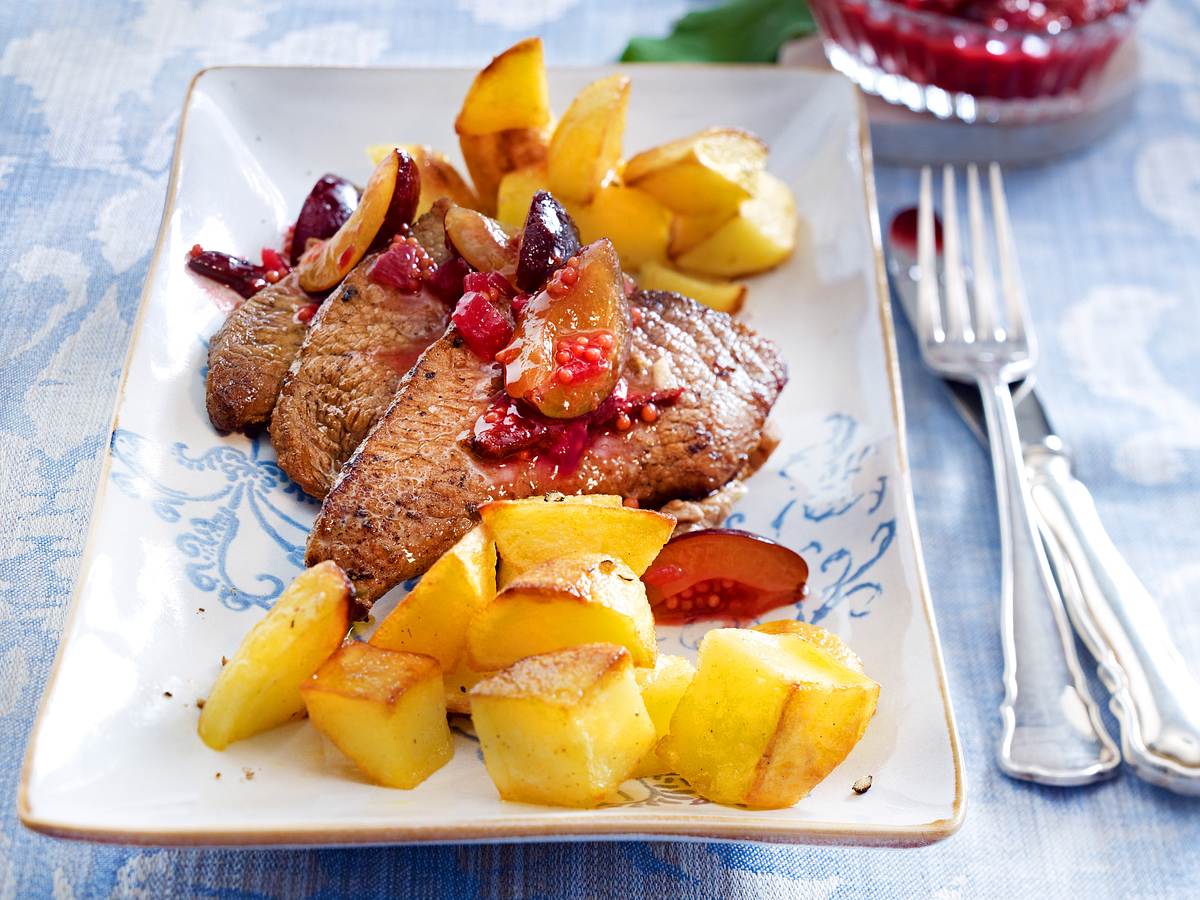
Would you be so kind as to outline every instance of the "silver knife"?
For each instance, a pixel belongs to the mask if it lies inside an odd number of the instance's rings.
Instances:
[[[1097,662],[1098,674],[1112,695],[1110,706],[1120,725],[1123,757],[1139,777],[1182,794],[1200,794],[1200,683],[1189,671],[1153,599],[1106,534],[1088,489],[1073,475],[1070,455],[1051,424],[1031,381],[1012,388],[1025,465],[1039,519],[1039,527],[1075,629]],[[916,258],[905,228],[890,229],[888,269],[891,284],[911,322],[917,301]],[[956,407],[978,439],[988,444],[981,400],[975,385],[946,381]]]

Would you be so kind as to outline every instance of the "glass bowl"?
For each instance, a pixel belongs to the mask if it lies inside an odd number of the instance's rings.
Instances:
[[[1146,0],[1091,0],[1093,6],[1107,11],[1102,17],[1065,27],[1055,19],[1039,30],[1015,27],[1007,21],[982,22],[952,14],[957,0],[809,0],[829,62],[867,92],[918,112],[929,112],[941,118],[1008,123],[1026,123],[1070,116],[1082,110],[1091,88],[1115,51],[1132,31]],[[1046,11],[1040,0],[1016,1],[1023,8]]]

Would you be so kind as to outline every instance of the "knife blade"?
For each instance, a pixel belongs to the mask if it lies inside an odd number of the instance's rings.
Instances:
[[[1088,489],[1073,474],[1070,454],[1055,430],[1030,378],[1013,386],[1013,397],[1027,475],[1039,519],[1039,528],[1075,630],[1095,658],[1099,677],[1111,694],[1110,706],[1120,725],[1123,756],[1139,777],[1179,793],[1200,795],[1200,683],[1190,672],[1152,598],[1107,535]],[[892,288],[911,323],[916,313],[918,268],[916,262],[915,231],[903,217],[915,218],[915,210],[898,213],[889,230],[888,276]],[[975,385],[946,380],[953,402],[970,429],[986,447],[987,435],[982,403]]]

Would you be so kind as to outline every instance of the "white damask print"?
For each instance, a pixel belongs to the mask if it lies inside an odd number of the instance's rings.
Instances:
[[[1139,408],[1153,418],[1150,424],[1118,439],[1114,452],[1113,466],[1124,476],[1140,484],[1153,485],[1174,482],[1194,463],[1186,454],[1200,449],[1200,405],[1170,383],[1157,366],[1150,353],[1151,340],[1164,315],[1179,304],[1178,298],[1137,286],[1109,286],[1092,289],[1084,299],[1067,310],[1059,330],[1060,343],[1069,359],[1073,373],[1095,396]]]
[[[579,0],[526,0],[526,2],[511,2],[511,0],[457,0],[458,5],[465,9],[479,22],[498,25],[511,29],[529,29],[553,21],[578,4]]]
[[[1181,135],[1147,142],[1138,155],[1134,175],[1139,200],[1148,211],[1165,223],[1191,236],[1200,238],[1200,138]]]

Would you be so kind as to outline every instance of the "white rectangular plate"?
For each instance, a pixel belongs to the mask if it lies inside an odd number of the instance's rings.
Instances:
[[[802,222],[802,245],[788,265],[753,281],[745,318],[781,346],[791,377],[773,415],[784,439],[731,518],[738,526],[775,537],[807,556],[812,591],[797,613],[845,636],[883,687],[877,716],[846,762],[794,808],[757,812],[701,802],[676,778],[627,782],[621,804],[585,812],[499,801],[471,738],[458,733],[454,760],[412,792],[370,786],[303,721],[214,753],[196,737],[197,705],[243,634],[301,566],[305,535],[318,506],[281,476],[267,440],[215,434],[203,409],[206,344],[224,316],[214,301],[223,291],[192,276],[183,265],[193,243],[255,257],[260,246],[275,246],[314,179],[328,170],[362,180],[369,170],[363,147],[388,140],[429,143],[457,156],[452,120],[472,73],[456,70],[228,68],[200,72],[186,100],[163,223],[137,322],[76,596],[28,754],[20,798],[21,819],[32,828],[62,836],[156,844],[327,844],[660,836],[773,841],[920,844],[951,834],[963,816],[963,772],[917,538],[903,439],[903,419],[863,118],[855,90],[841,76],[767,67],[635,66],[625,146],[632,151],[715,124],[745,127],[770,142],[770,168],[794,186]],[[553,101],[561,111],[579,87],[608,70],[565,69],[550,72]],[[705,626],[661,629],[663,650],[692,654]],[[870,792],[856,797],[849,786],[865,773],[875,777]]]

